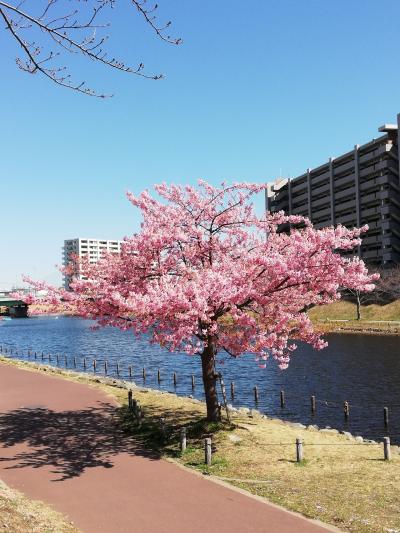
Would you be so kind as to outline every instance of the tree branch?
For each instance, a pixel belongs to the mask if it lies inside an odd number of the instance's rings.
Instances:
[[[35,29],[41,31],[40,35],[45,35],[54,42],[56,47],[66,51],[79,53],[91,60],[112,68],[148,79],[158,80],[163,78],[163,74],[145,74],[143,62],[134,68],[115,58],[109,58],[103,46],[109,37],[96,38],[96,30],[110,25],[96,23],[99,13],[106,7],[114,7],[115,0],[86,0],[85,5],[94,4],[93,10],[87,17],[83,7],[78,8],[63,15],[55,13],[50,19],[51,11],[57,7],[58,0],[46,0],[46,6],[38,17],[21,8],[24,2],[14,4],[0,0],[0,14],[6,24],[6,28],[22,49],[26,57],[26,61],[17,58],[17,64],[20,69],[32,74],[39,72],[57,84],[88,95],[103,98],[113,95],[102,94],[86,87],[85,82],[73,83],[70,79],[70,75],[66,73],[66,67],[48,67],[44,65],[55,59],[60,54],[50,50],[44,53],[45,59],[39,59],[44,49],[45,44],[38,44],[32,39],[27,39],[21,34],[24,30],[33,33]],[[165,36],[163,32],[170,26],[170,22],[163,26],[157,26],[153,13],[157,8],[157,4],[148,9],[144,5],[145,1],[131,0],[133,4],[160,38],[164,41],[173,44],[180,44],[182,39],[173,39],[169,36]],[[12,14],[17,15],[17,19],[13,18]],[[82,17],[86,19],[81,21]]]

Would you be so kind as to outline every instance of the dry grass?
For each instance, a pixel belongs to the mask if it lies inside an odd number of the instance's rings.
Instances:
[[[345,531],[365,533],[400,533],[400,509],[398,504],[400,488],[400,457],[398,447],[392,446],[392,461],[384,462],[382,444],[360,444],[341,435],[301,428],[276,420],[263,418],[255,411],[252,418],[242,413],[236,413],[231,424],[205,424],[204,419],[205,410],[203,404],[193,399],[178,397],[172,394],[138,388],[134,388],[134,397],[143,408],[144,416],[143,426],[139,429],[126,406],[127,391],[99,382],[102,378],[62,371],[63,377],[90,384],[99,388],[118,399],[123,406],[120,410],[121,421],[127,432],[132,434],[145,445],[154,449],[162,456],[171,458],[190,468],[228,480],[233,484],[292,510],[336,526]],[[212,435],[215,450],[211,467],[204,466],[203,438]],[[300,465],[295,462],[295,440],[298,436],[304,440],[304,460]],[[179,431],[184,425],[188,430],[188,450],[182,455],[179,451]],[[159,427],[160,416],[166,418],[167,438],[163,440]],[[34,370],[35,365],[11,361],[7,363],[25,367],[30,366]]]
[[[356,321],[356,304],[346,301],[340,301],[327,305],[313,308],[309,312],[309,316],[318,327],[324,331],[359,331],[375,333],[391,333],[396,334],[400,333],[400,301],[397,300],[389,304],[383,305],[374,304],[362,306],[361,309],[362,320]],[[382,321],[382,323],[377,323],[377,321]],[[339,322],[344,320],[348,322]]]
[[[78,531],[72,524],[67,522],[63,516],[41,502],[29,500],[17,491],[12,490],[0,481],[0,530],[16,533],[78,533]]]

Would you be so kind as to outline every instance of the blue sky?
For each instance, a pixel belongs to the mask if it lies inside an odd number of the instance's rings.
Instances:
[[[5,31],[0,30],[0,66],[1,146],[0,191],[2,219],[0,289],[18,283],[23,272],[55,283],[61,280],[53,265],[60,262],[63,239],[78,236],[120,238],[138,229],[139,217],[123,195],[129,189],[136,193],[161,181],[191,183],[201,177],[215,184],[222,180],[271,181],[278,175],[294,176],[378,135],[377,128],[385,122],[394,122],[400,107],[399,31],[400,7],[398,0],[258,0],[247,2],[236,0],[160,0],[159,20],[173,20],[171,32],[185,41],[177,47],[159,41],[125,1],[108,18],[112,21],[108,51],[132,64],[143,61],[148,71],[165,73],[167,79],[153,82],[111,70],[75,58],[68,62],[76,79],[85,79],[91,86],[116,95],[106,101],[84,96],[59,87],[38,76],[30,76],[18,70],[13,61],[18,50]]]

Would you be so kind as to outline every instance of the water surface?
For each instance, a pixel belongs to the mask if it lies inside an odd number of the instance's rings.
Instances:
[[[395,442],[400,443],[400,338],[395,336],[376,336],[356,334],[332,334],[328,336],[329,347],[320,352],[302,344],[294,354],[288,369],[282,372],[273,360],[268,361],[266,369],[260,369],[250,353],[236,360],[223,356],[219,357],[218,368],[222,373],[227,387],[228,399],[233,405],[255,408],[269,415],[307,424],[316,424],[322,427],[329,426],[373,439],[380,439],[387,434]],[[68,317],[37,317],[28,319],[15,319],[0,323],[0,345],[5,348],[17,350],[19,358],[28,359],[27,351],[37,352],[38,363],[44,353],[44,362],[48,364],[48,353],[52,358],[51,364],[56,365],[56,355],[59,354],[59,366],[65,366],[64,356],[67,355],[67,365],[72,368],[75,355],[78,370],[83,370],[83,357],[87,358],[88,371],[92,371],[92,360],[97,359],[97,373],[104,373],[104,361],[108,360],[108,374],[116,376],[116,363],[120,363],[120,378],[129,379],[128,367],[132,366],[133,379],[139,384],[143,384],[142,369],[146,368],[145,385],[203,399],[199,357],[182,354],[172,354],[155,345],[150,344],[145,336],[137,338],[130,332],[122,332],[113,328],[105,328],[93,331],[91,321]],[[315,395],[317,399],[317,412],[313,416],[310,411],[310,395]],[[347,421],[343,414],[343,403],[346,399],[350,405],[350,416]],[[389,426],[385,427],[383,420],[383,406],[389,407]],[[230,398],[230,382],[235,381],[235,399]],[[280,392],[283,388],[285,392],[285,407],[280,406]],[[259,403],[255,402],[253,388],[257,385],[259,392]],[[177,373],[177,387],[173,385],[173,372]],[[160,369],[162,381],[157,383],[157,369]],[[191,374],[195,375],[195,387],[192,391]]]

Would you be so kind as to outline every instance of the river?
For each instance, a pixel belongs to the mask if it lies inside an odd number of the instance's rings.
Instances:
[[[236,360],[223,356],[218,358],[218,370],[222,372],[228,393],[228,400],[234,405],[258,409],[267,415],[298,422],[343,430],[371,439],[380,440],[384,436],[390,436],[393,443],[400,443],[400,338],[395,336],[376,336],[356,334],[331,334],[327,337],[329,347],[319,352],[305,345],[300,345],[286,371],[279,370],[274,360],[269,360],[265,369],[260,369],[250,353]],[[74,355],[78,370],[83,370],[83,357],[87,358],[88,371],[92,371],[92,360],[97,359],[97,373],[104,373],[104,361],[108,360],[108,374],[116,376],[116,363],[120,364],[120,378],[129,379],[128,367],[132,366],[133,379],[138,385],[143,385],[142,368],[146,368],[146,386],[170,391],[203,399],[199,357],[182,354],[172,354],[155,345],[150,344],[145,336],[137,338],[130,332],[122,332],[113,328],[91,329],[92,322],[77,318],[61,317],[37,317],[0,322],[0,346],[18,351],[18,358],[29,359],[27,351],[37,352],[37,361],[41,363],[43,351],[44,362],[48,364],[48,353],[52,356],[51,364],[56,365],[56,355],[59,354],[59,365],[64,367],[66,354],[68,367],[72,369]],[[350,403],[350,416],[346,419],[343,413],[343,401]],[[389,409],[389,425],[384,426],[383,409],[386,405]],[[316,414],[311,414],[310,395],[316,396]],[[230,398],[230,382],[235,381],[235,398]],[[285,406],[281,407],[280,390],[285,390]],[[259,402],[255,403],[254,386],[258,386]],[[195,388],[192,389],[191,374],[195,375]],[[177,375],[176,388],[173,382],[173,372]],[[161,374],[161,383],[157,379],[158,368]]]

